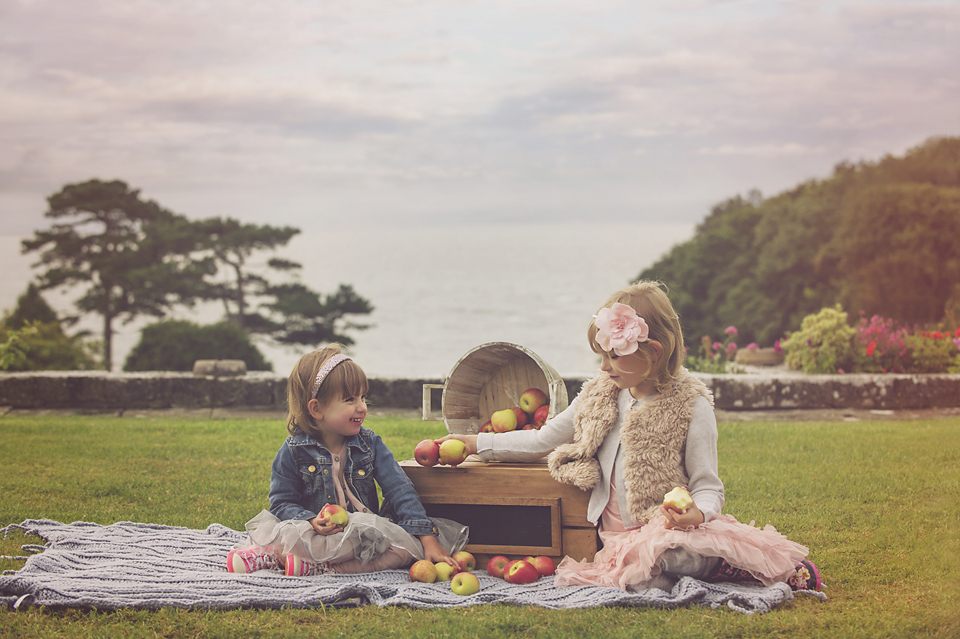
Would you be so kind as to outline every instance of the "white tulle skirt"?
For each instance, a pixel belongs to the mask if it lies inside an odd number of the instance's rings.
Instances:
[[[370,513],[351,512],[346,526],[342,532],[324,536],[317,534],[307,520],[281,520],[265,509],[245,524],[248,538],[236,545],[240,547],[251,545],[272,546],[276,555],[281,556],[291,554],[309,561],[336,564],[356,558],[362,565],[370,563],[390,548],[407,551],[415,560],[424,558],[423,546],[418,539],[384,517]],[[468,539],[468,527],[447,519],[431,518],[439,532],[439,545],[451,554],[463,549]]]

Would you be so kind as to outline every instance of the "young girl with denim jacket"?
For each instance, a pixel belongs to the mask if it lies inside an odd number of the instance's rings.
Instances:
[[[280,568],[293,577],[329,572],[358,573],[405,567],[418,558],[457,566],[451,555],[466,544],[466,528],[449,520],[428,518],[412,484],[380,437],[362,425],[367,413],[365,395],[369,386],[363,370],[335,345],[302,356],[288,379],[288,436],[273,461],[269,495],[270,507],[245,525],[249,538],[227,555],[227,571],[243,573],[266,568]],[[338,526],[319,514],[326,504],[337,504],[349,512],[346,526]],[[378,484],[383,496],[382,504],[378,497]]]
[[[753,580],[765,583],[785,582],[795,589],[820,589],[820,579],[816,567],[806,557],[808,549],[785,538],[769,526],[762,530],[721,513],[725,494],[718,472],[717,447],[718,433],[710,390],[682,366],[684,344],[678,315],[658,282],[640,282],[614,293],[598,311],[588,326],[588,344],[601,356],[600,373],[586,384],[568,408],[537,430],[446,436],[464,440],[468,451],[486,461],[520,462],[537,460],[548,454],[548,467],[554,479],[590,492],[587,518],[598,527],[603,546],[592,562],[566,557],[557,568],[555,585],[601,585],[633,590],[655,587],[668,589],[685,575],[706,581]],[[678,486],[688,487],[694,502],[682,512],[663,506],[665,493]]]

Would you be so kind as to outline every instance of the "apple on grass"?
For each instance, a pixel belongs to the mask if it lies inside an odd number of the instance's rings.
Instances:
[[[548,399],[545,393],[540,388],[530,388],[523,392],[519,399],[519,407],[526,413],[534,413],[542,406],[548,403]]]
[[[438,581],[449,581],[459,570],[445,562],[437,562],[435,566]]]
[[[429,467],[434,466],[439,462],[439,455],[440,446],[435,440],[429,439],[420,442],[416,447],[414,453],[415,459],[420,465]]]
[[[427,559],[416,561],[410,568],[409,575],[411,580],[424,583],[432,583],[436,581],[437,577],[437,572],[434,564]]]
[[[457,439],[449,439],[442,442],[439,447],[439,458],[440,462],[454,467],[465,461],[467,456],[465,443]]]
[[[462,550],[451,556],[459,564],[461,572],[472,572],[476,567],[476,559],[471,553]]]
[[[517,428],[517,418],[516,414],[512,409],[508,408],[493,413],[491,417],[491,423],[495,433],[500,433],[512,431]]]
[[[478,578],[472,573],[468,572],[459,572],[451,579],[451,589],[454,593],[462,596],[466,596],[474,594],[480,590],[480,586]]]
[[[486,568],[487,573],[491,576],[503,579],[505,570],[509,562],[508,558],[502,555],[498,555],[491,558],[488,562]]]
[[[550,409],[549,405],[544,405],[537,409],[534,415],[533,422],[534,426],[538,429],[545,424],[548,419]]]
[[[514,584],[527,584],[535,582],[540,576],[535,567],[530,563],[524,560],[520,560],[511,563],[504,575],[504,579],[509,583]]]
[[[326,520],[326,524],[342,527],[346,526],[348,522],[348,514],[346,510],[337,504],[327,503],[321,510],[318,516],[319,519]]]
[[[535,556],[537,557],[527,556],[524,560],[534,566],[540,576],[549,576],[555,574],[556,568],[554,561],[550,557],[544,556]]]
[[[663,503],[666,507],[676,511],[682,514],[686,512],[689,507],[693,505],[692,497],[689,492],[685,487],[676,487],[669,492],[665,494]]]

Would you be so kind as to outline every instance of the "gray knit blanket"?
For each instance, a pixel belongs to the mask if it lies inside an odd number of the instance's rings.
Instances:
[[[794,596],[785,583],[769,587],[706,583],[683,577],[670,592],[654,589],[633,593],[614,588],[587,586],[555,588],[552,578],[543,578],[531,585],[512,585],[479,569],[480,592],[466,597],[452,593],[448,583],[427,584],[411,582],[405,569],[364,574],[287,577],[270,569],[247,574],[228,573],[224,564],[227,553],[244,534],[215,523],[204,530],[139,523],[121,522],[106,526],[84,522],[65,524],[48,520],[28,520],[2,528],[5,537],[15,529],[40,536],[47,544],[23,546],[26,562],[21,570],[4,572],[0,578],[0,602],[15,610],[27,605],[93,608],[104,610],[127,608],[158,609],[163,607],[222,610],[244,608],[315,607],[350,603],[421,608],[469,606],[492,603],[538,606],[551,609],[605,606],[644,606],[667,608],[696,605],[728,608],[744,613],[764,613]]]

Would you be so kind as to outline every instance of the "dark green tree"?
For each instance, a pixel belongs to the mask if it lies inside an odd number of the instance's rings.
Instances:
[[[103,324],[103,364],[108,371],[112,368],[112,342],[115,321],[129,322],[141,315],[163,316],[175,303],[192,304],[201,291],[202,276],[211,272],[212,264],[209,260],[192,260],[190,254],[199,247],[188,220],[140,197],[139,191],[118,180],[107,182],[95,179],[83,183],[68,185],[48,198],[49,207],[44,216],[54,221],[49,229],[36,231],[34,237],[22,242],[23,253],[38,251],[41,260],[35,265],[45,269],[37,278],[41,289],[69,286],[84,287],[83,295],[75,302],[79,312],[100,314]]]
[[[369,314],[373,309],[369,302],[357,294],[351,286],[343,285],[335,292],[325,296],[297,281],[301,264],[277,257],[258,263],[254,256],[259,252],[275,250],[286,245],[300,230],[292,227],[275,227],[268,225],[245,224],[230,218],[211,218],[195,222],[198,237],[203,237],[205,244],[201,254],[207,256],[219,267],[215,275],[208,276],[204,297],[222,302],[227,321],[252,334],[263,335],[282,344],[314,345],[327,342],[338,342],[349,346],[355,342],[345,331],[365,329],[366,325],[350,322],[347,316]],[[286,281],[274,282],[277,275],[282,275]]]
[[[208,325],[201,325],[181,320],[169,320],[148,325],[142,330],[140,342],[131,350],[124,365],[125,371],[191,371],[197,359],[235,359],[244,361],[248,370],[272,370],[272,366],[251,342],[246,332],[227,322]]]

